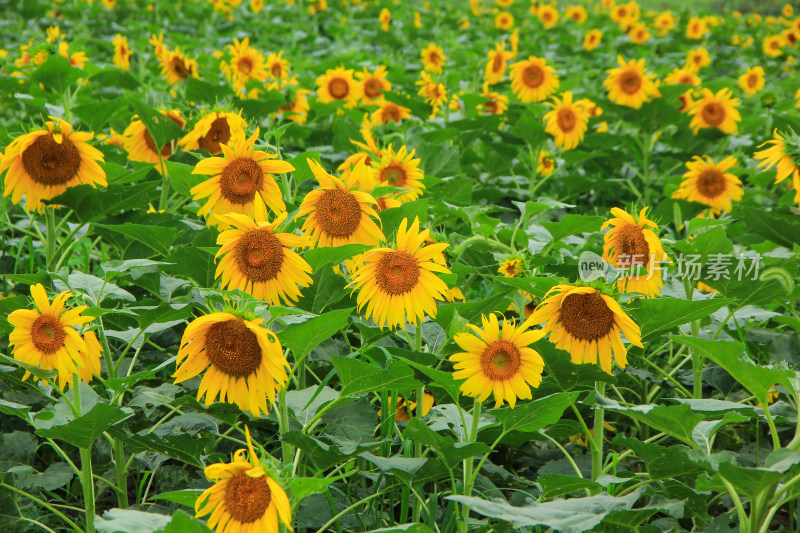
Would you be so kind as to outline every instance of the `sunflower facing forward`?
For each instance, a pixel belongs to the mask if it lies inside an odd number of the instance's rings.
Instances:
[[[6,148],[5,152],[0,158],[0,173],[7,170],[5,179],[4,196],[10,196],[14,204],[18,204],[24,194],[26,198],[25,209],[41,211],[45,208],[41,200],[48,200],[64,192],[70,187],[82,184],[107,186],[106,175],[98,163],[104,161],[104,155],[86,142],[94,137],[92,133],[73,131],[71,124],[55,117],[54,121],[45,122],[45,129],[34,131],[16,138]]]
[[[274,230],[287,218],[285,212],[270,224],[265,221],[257,222],[248,216],[235,213],[219,216],[221,221],[232,228],[218,235],[217,244],[221,246],[214,259],[222,257],[216,270],[215,278],[221,277],[222,289],[239,289],[271,305],[281,305],[281,300],[287,305],[292,305],[300,296],[299,287],[307,287],[313,282],[308,274],[312,271],[309,264],[291,248],[308,247],[308,241],[304,237],[287,233],[279,233]]]
[[[396,240],[397,248],[378,248],[365,252],[362,257],[363,264],[356,272],[350,285],[359,291],[357,299],[359,311],[366,306],[366,318],[372,317],[381,329],[386,326],[393,330],[398,326],[405,330],[406,321],[419,325],[426,315],[435,317],[437,312],[436,300],[444,300],[449,288],[435,273],[450,274],[449,269],[434,261],[449,244],[439,243],[423,246],[429,236],[429,230],[419,231],[419,221],[417,217],[408,229],[408,219],[404,218],[399,227]]]
[[[505,51],[505,42],[495,44],[495,49],[488,52],[488,59],[484,73],[484,82],[492,85],[502,81],[507,67],[507,62],[513,57],[513,53]]]
[[[715,93],[706,88],[702,88],[702,98],[693,102],[688,112],[692,117],[690,126],[696,134],[701,128],[714,127],[727,134],[737,133],[738,129],[737,123],[741,120],[741,115],[736,109],[740,103],[739,99],[733,98],[731,89],[725,88]]]
[[[646,74],[644,59],[625,61],[622,56],[618,56],[619,67],[608,70],[608,78],[603,82],[608,91],[608,96],[611,101],[619,105],[638,109],[646,102],[661,95],[653,80],[655,74]]]
[[[545,131],[554,136],[554,144],[566,151],[576,147],[583,138],[588,125],[589,115],[582,106],[573,101],[572,91],[566,91],[561,98],[554,97],[553,102],[549,104],[553,109],[544,116],[546,124]]]
[[[345,69],[342,65],[334,69],[328,69],[325,74],[316,79],[318,99],[322,103],[327,103],[339,101],[352,105],[356,103],[361,95],[361,86],[355,81],[353,69]]]
[[[776,129],[773,133],[774,139],[762,143],[759,147],[769,144],[769,148],[755,152],[754,158],[760,161],[758,167],[768,170],[777,164],[777,170],[775,183],[779,183],[791,176],[795,193],[794,200],[800,207],[800,156],[797,149],[800,144],[800,140],[793,130],[782,134]],[[790,137],[794,147],[787,143]]]
[[[57,385],[62,391],[73,384],[73,375],[78,373],[79,379],[87,382],[91,381],[92,376],[100,373],[101,348],[94,333],[90,331],[80,335],[73,326],[82,326],[91,321],[93,317],[80,315],[88,306],[80,306],[67,310],[65,306],[65,301],[73,295],[68,290],[61,293],[50,303],[43,285],[37,284],[30,287],[36,310],[19,309],[8,315],[8,321],[14,328],[10,335],[9,344],[12,348],[12,356],[22,363],[45,370],[57,370]],[[23,379],[30,377],[30,372],[26,371]]]
[[[548,65],[546,59],[531,56],[526,60],[520,61],[512,65],[510,75],[512,90],[519,100],[524,103],[544,101],[558,89],[560,82],[554,68]]]
[[[672,198],[687,200],[704,204],[712,208],[715,213],[727,212],[731,210],[733,201],[740,201],[744,193],[740,179],[728,171],[737,164],[736,159],[731,156],[716,164],[709,156],[700,157],[695,155],[693,160],[686,163],[687,171],[683,176],[683,180],[679,188],[672,194]]]
[[[159,57],[159,61],[162,70],[160,74],[172,85],[179,83],[191,77],[199,78],[197,61],[189,59],[181,53],[179,47],[174,50],[170,50],[164,46]]]
[[[460,386],[460,390],[467,396],[476,397],[479,402],[485,400],[490,394],[494,394],[496,408],[501,406],[505,400],[514,409],[517,398],[524,399],[532,399],[530,387],[538,387],[541,383],[544,364],[542,357],[529,346],[544,336],[544,330],[529,330],[527,321],[518,327],[511,322],[504,319],[501,330],[496,314],[491,314],[488,318],[484,315],[482,319],[483,330],[471,324],[466,325],[478,334],[462,332],[455,335],[454,340],[464,352],[455,353],[448,358],[454,362],[454,379],[466,379]]]
[[[235,452],[231,463],[217,463],[207,466],[204,472],[209,481],[215,482],[213,486],[204,491],[196,501],[195,506],[196,517],[201,517],[210,513],[208,525],[218,533],[279,533],[279,519],[290,531],[292,527],[291,506],[287,496],[283,489],[275,480],[271,478],[260,464],[252,443],[249,428],[245,426],[248,450],[241,449]]]
[[[425,70],[435,74],[440,74],[444,63],[446,59],[442,48],[435,44],[431,43],[419,53]]]
[[[418,199],[421,195],[426,186],[421,182],[424,178],[423,172],[419,167],[421,160],[414,157],[414,149],[407,153],[407,148],[403,146],[395,152],[390,144],[381,154],[381,161],[372,161],[372,168],[377,178],[378,187],[387,185],[410,190],[400,193],[396,197],[399,202],[408,202]]]
[[[228,144],[231,138],[235,136],[244,136],[244,129],[247,125],[245,120],[237,113],[217,111],[205,114],[195,125],[191,131],[179,141],[179,145],[185,150],[196,150],[200,148],[204,149],[215,155],[222,151],[221,144]]]
[[[215,312],[193,320],[185,330],[177,356],[177,368],[174,375],[176,384],[192,378],[205,371],[197,393],[198,402],[205,394],[205,405],[211,405],[219,394],[220,401],[238,405],[242,410],[251,412],[255,417],[259,417],[261,412],[268,413],[268,404],[274,404],[276,393],[286,385],[288,378],[286,370],[289,366],[284,356],[280,342],[273,332],[261,326],[262,319],[247,320],[228,312]]]
[[[247,140],[242,137],[234,139],[229,145],[221,145],[223,157],[212,157],[204,159],[197,163],[192,173],[213,176],[190,190],[194,200],[209,198],[197,213],[202,216],[207,216],[209,225],[219,223],[218,216],[232,212],[244,214],[260,220],[265,219],[267,206],[277,214],[286,210],[280,189],[272,174],[290,172],[295,170],[293,166],[287,162],[275,159],[278,155],[254,150],[254,144],[260,132],[257,128],[255,133]]]
[[[748,95],[754,95],[763,89],[765,84],[765,72],[762,66],[757,66],[753,67],[748,67],[745,73],[738,78],[738,84],[744,91]]]
[[[546,298],[534,312],[528,320],[532,324],[545,323],[541,331],[550,334],[549,340],[559,348],[569,352],[573,363],[579,364],[584,363],[597,364],[598,358],[602,369],[610,375],[612,364],[612,357],[622,369],[627,365],[627,350],[620,339],[623,332],[630,343],[643,348],[640,329],[612,297],[604,294],[593,287],[583,286],[557,285],[546,294]]]

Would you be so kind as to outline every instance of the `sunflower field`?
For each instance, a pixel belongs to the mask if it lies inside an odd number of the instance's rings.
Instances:
[[[800,193],[800,5],[773,0],[557,0],[0,0],[0,531],[12,533],[299,533],[800,532]]]

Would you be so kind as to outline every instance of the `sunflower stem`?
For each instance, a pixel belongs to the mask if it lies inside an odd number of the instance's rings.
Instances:
[[[703,355],[696,350],[691,350],[693,369],[693,395],[695,399],[702,399],[702,387]],[[684,286],[687,300],[691,301],[693,297],[693,285],[691,280],[685,279]],[[695,320],[691,322],[691,335],[695,338],[699,336],[699,320]]]
[[[161,193],[159,203],[158,211],[164,211],[167,209],[170,185],[167,168],[161,152],[159,152],[159,161],[158,165],[162,175]]]
[[[602,473],[603,469],[603,452],[604,430],[604,408],[597,403],[598,399],[605,391],[605,382],[598,381],[595,383],[596,399],[594,411],[594,423],[592,453],[592,480],[596,480]]]
[[[81,468],[81,482],[83,493],[85,509],[86,533],[95,533],[94,522],[95,509],[94,490],[94,483],[92,471],[91,454],[92,443],[86,448],[80,448]],[[74,394],[73,409],[77,419],[81,416],[80,382],[78,374],[73,374],[73,396]]]
[[[421,345],[422,337],[421,333],[422,329],[420,321],[418,321],[415,326],[415,352],[421,352]],[[418,411],[420,408],[418,405]]]
[[[279,393],[279,434],[281,438],[282,460],[284,466],[293,464],[294,451],[292,445],[282,438],[289,429],[289,425],[288,406],[286,400],[287,387],[283,387]]]
[[[114,458],[116,477],[118,504],[120,508],[124,509],[129,507],[127,485],[127,470],[126,466],[124,448],[122,440],[118,438],[114,439],[114,443],[113,452]]]
[[[417,523],[420,519],[422,507],[422,501],[418,495],[422,493],[422,486],[420,485],[415,493],[413,507],[412,522]],[[425,386],[423,385],[417,389],[417,403],[415,413],[411,413],[421,420],[424,416],[424,412],[423,405],[424,401]],[[414,458],[422,458],[422,443],[418,440],[414,440]],[[419,345],[420,343],[420,334],[421,328],[417,327],[417,351],[420,351]]]
[[[55,208],[49,204],[45,209],[46,229],[46,242],[44,242],[46,258],[46,267],[47,271],[50,271],[55,258],[56,244],[56,239],[57,231],[55,225]]]
[[[464,472],[463,495],[467,497],[471,496],[474,481],[473,472],[473,457],[464,458]],[[474,405],[471,429],[467,435],[467,444],[472,443],[476,441],[477,437],[479,421],[481,413],[482,402],[475,400]],[[462,510],[462,520],[458,527],[463,526],[463,531],[467,530],[466,525],[469,515],[469,507],[464,503]]]

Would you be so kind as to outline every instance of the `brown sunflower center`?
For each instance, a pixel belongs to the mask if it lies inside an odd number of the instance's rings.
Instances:
[[[710,126],[718,126],[725,120],[725,110],[721,104],[717,102],[709,102],[702,107],[702,119]]]
[[[614,324],[614,314],[597,291],[590,293],[573,293],[564,298],[560,309],[561,321],[565,329],[571,336],[580,340],[594,341],[605,336],[611,331]]]
[[[329,82],[328,87],[330,93],[333,98],[338,100],[343,99],[348,95],[350,90],[349,85],[347,81],[341,78],[334,78]]]
[[[219,117],[213,121],[207,133],[198,140],[199,146],[207,150],[213,154],[218,154],[221,150],[220,144],[225,144],[230,140],[231,136],[230,127],[225,117]]]
[[[376,211],[382,211],[386,209],[387,209],[386,197],[380,197],[376,199],[377,208]]]
[[[394,105],[387,105],[382,111],[382,122],[385,124],[391,121],[398,123],[401,121],[401,117],[399,108]]]
[[[714,198],[722,194],[726,188],[726,181],[722,173],[718,170],[714,168],[709,168],[700,173],[697,179],[697,187],[699,192],[703,195],[709,198]]]
[[[64,328],[56,317],[48,315],[40,315],[34,322],[31,327],[31,335],[34,346],[41,352],[48,354],[52,354],[64,346],[64,342],[66,335]]]
[[[273,76],[277,78],[281,77],[282,73],[282,67],[280,63],[281,62],[275,62],[270,66],[270,71]]]
[[[227,480],[224,495],[225,510],[235,520],[244,524],[249,524],[263,517],[271,502],[271,493],[265,476],[253,478],[248,476],[245,470],[241,470]]]
[[[506,340],[500,339],[488,345],[481,355],[481,365],[484,376],[494,381],[503,381],[511,378],[517,374],[521,365],[521,355],[519,349],[512,343]]]
[[[576,118],[575,114],[573,110],[569,108],[563,108],[558,111],[557,116],[557,123],[560,130],[564,133],[569,133],[575,128],[576,124]]]
[[[620,89],[625,93],[630,95],[635,94],[640,90],[642,83],[642,79],[638,72],[632,71],[627,71],[622,73],[619,80]]]
[[[758,82],[758,78],[756,74],[752,74],[748,76],[747,81],[748,86],[752,88],[756,86]]]
[[[693,79],[690,75],[686,74],[685,74],[678,80],[680,84],[691,84],[693,83]]]
[[[59,134],[61,142],[56,141],[52,133],[40,136],[23,151],[22,156],[23,167],[35,182],[45,186],[65,185],[77,175],[81,162],[80,152],[71,140]]]
[[[522,76],[522,80],[525,85],[531,88],[538,88],[544,81],[544,71],[539,65],[530,65],[523,70]]]
[[[144,136],[145,142],[149,150],[157,155],[158,150],[154,140],[149,131],[145,127]],[[163,158],[168,158],[172,155],[173,149],[173,142],[168,142],[161,148],[161,154]],[[153,120],[158,120],[168,119],[181,129],[184,125],[178,120],[171,116],[163,114],[161,119],[157,117]]]
[[[389,252],[383,255],[378,263],[376,271],[376,279],[383,292],[393,295],[397,295],[404,294],[412,290],[418,283],[420,275],[420,269],[417,260],[414,256],[407,252],[401,250]]]
[[[206,355],[210,362],[220,371],[229,376],[238,377],[245,377],[251,375],[261,366],[262,356],[262,351],[255,333],[248,329],[241,319],[232,319],[222,322],[218,322],[210,326],[205,336]]]
[[[346,238],[354,234],[358,228],[362,216],[361,207],[356,197],[349,190],[337,189],[326,190],[317,202],[316,216],[318,224],[325,233],[334,237]]]
[[[484,106],[488,114],[496,114],[500,113],[497,101],[493,100],[489,100],[491,101],[485,103]]]
[[[367,81],[364,85],[364,92],[367,97],[372,99],[381,96],[382,92],[382,83],[378,80],[373,78]]]
[[[186,64],[182,58],[176,56],[171,59],[169,66],[173,73],[181,79],[187,79],[191,74],[191,70],[187,68]]]
[[[503,66],[503,57],[501,53],[497,53],[494,57],[493,59],[492,66],[492,70],[494,73],[498,73],[502,70]]]
[[[253,61],[248,57],[244,57],[239,59],[237,64],[240,72],[247,75],[252,71],[253,67]]]
[[[243,205],[252,202],[256,192],[262,189],[264,176],[263,169],[259,166],[257,162],[249,158],[240,158],[231,161],[223,170],[221,174],[220,183],[221,195],[232,203]]]
[[[628,224],[617,229],[615,237],[616,243],[615,247],[618,257],[622,258],[625,265],[630,267],[647,264],[650,253],[650,249],[643,232],[642,228],[635,224]]]
[[[438,52],[433,51],[435,52],[430,52],[428,56],[428,62],[434,65],[438,65],[440,62],[440,57],[438,53]]]
[[[404,169],[398,165],[394,164],[388,166],[381,171],[380,176],[380,181],[387,182],[389,185],[399,187],[404,187],[407,182],[407,175]]]
[[[276,278],[284,261],[284,254],[283,247],[279,239],[268,228],[258,228],[246,232],[240,239],[235,248],[235,260],[238,267],[248,280],[255,282],[264,282]]]

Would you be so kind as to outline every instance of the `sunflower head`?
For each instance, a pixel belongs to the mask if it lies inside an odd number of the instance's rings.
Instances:
[[[744,193],[739,179],[728,170],[736,165],[736,159],[731,156],[716,164],[709,156],[700,157],[696,155],[692,161],[686,163],[687,171],[683,176],[683,180],[678,190],[671,197],[701,203],[711,207],[715,214],[725,211],[730,211],[732,206],[731,201],[740,201]]]
[[[162,76],[172,85],[179,83],[191,77],[199,78],[198,65],[196,61],[189,59],[181,53],[179,46],[174,50],[170,50],[164,47],[159,55],[162,72]]]
[[[395,152],[391,144],[382,152],[380,161],[372,161],[372,168],[378,185],[387,185],[409,190],[396,195],[396,199],[401,202],[414,201],[420,197],[425,187],[423,183],[424,175],[419,167],[422,160],[414,157],[414,149],[409,152],[404,145]]]
[[[512,90],[519,100],[524,103],[544,101],[558,89],[560,82],[554,68],[548,65],[544,58],[530,56],[528,59],[514,63],[511,68],[511,77]]]
[[[506,258],[502,261],[498,269],[498,273],[502,274],[503,276],[512,278],[520,276],[524,271],[525,267],[524,261],[519,255],[514,255]]]
[[[555,145],[560,147],[564,150],[575,148],[583,138],[588,125],[589,116],[584,107],[573,101],[572,91],[566,91],[561,98],[553,97],[553,102],[549,104],[552,110],[543,116],[546,124],[545,130],[553,136]]]
[[[702,128],[714,127],[727,134],[736,133],[738,129],[737,123],[742,120],[737,108],[741,102],[737,99],[732,97],[732,93],[730,89],[725,88],[713,94],[709,89],[703,88],[701,98],[693,103],[688,112],[692,117],[690,126],[696,134]]]
[[[328,69],[325,74],[316,79],[318,99],[323,103],[327,103],[339,101],[353,106],[361,98],[361,87],[356,81],[354,77],[354,71],[351,69],[345,69],[342,65],[334,69]]]
[[[619,105],[639,109],[643,103],[661,95],[653,80],[656,75],[647,73],[643,59],[626,61],[621,56],[617,57],[620,67],[608,70],[609,74],[604,83],[608,91],[609,99]]]
[[[205,114],[195,125],[189,133],[178,142],[184,150],[196,150],[201,148],[215,155],[222,151],[221,145],[229,143],[232,137],[244,137],[244,129],[247,125],[245,120],[237,113],[217,111]]]
[[[435,74],[441,73],[446,58],[441,47],[431,42],[428,46],[421,51],[421,59],[425,70]]]

